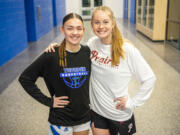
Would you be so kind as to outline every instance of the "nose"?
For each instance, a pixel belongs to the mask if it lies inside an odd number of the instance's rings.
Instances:
[[[103,28],[104,24],[103,26],[103,23],[100,23],[99,28]]]
[[[77,34],[78,32],[77,28],[76,30],[75,28],[73,31],[73,34]]]

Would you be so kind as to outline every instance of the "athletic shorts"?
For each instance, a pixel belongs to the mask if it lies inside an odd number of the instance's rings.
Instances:
[[[53,125],[49,123],[49,134],[47,135],[73,135],[73,132],[79,132],[89,130],[91,126],[90,127],[91,122],[89,121],[90,122],[86,122],[86,123],[74,126],[70,126],[66,127],[67,126],[61,126]]]
[[[129,120],[125,121],[116,121],[108,119],[100,115],[93,111],[92,110],[91,115],[92,123],[94,123],[95,128],[105,129],[109,129],[109,130],[111,134],[112,135],[118,135],[119,132],[120,134],[121,135],[131,135],[135,133],[136,133],[136,129],[135,124],[134,115],[132,115],[132,116]]]

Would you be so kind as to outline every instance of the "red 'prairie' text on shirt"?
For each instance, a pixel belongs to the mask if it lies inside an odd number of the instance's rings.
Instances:
[[[98,55],[98,51],[94,50],[91,51],[91,55],[90,59],[93,60],[98,63],[105,64],[109,64],[112,60],[107,56],[106,58],[102,57],[99,57]]]

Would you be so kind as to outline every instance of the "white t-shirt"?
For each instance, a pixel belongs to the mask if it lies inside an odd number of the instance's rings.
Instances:
[[[150,67],[141,55],[140,53],[134,46],[127,42],[124,43],[123,47],[125,54],[125,59],[120,58],[120,64],[116,66],[112,67],[111,64],[111,45],[103,45],[98,37],[92,37],[87,43],[91,50],[91,58],[92,64],[91,68],[90,89],[90,98],[91,106],[92,110],[101,115],[109,119],[119,121],[124,121],[129,119],[132,115],[134,109],[138,106],[142,105],[150,96],[152,92],[154,85],[156,79],[154,74]],[[128,85],[131,80],[134,75],[140,83],[141,86],[135,96],[131,100],[128,93]],[[124,110],[116,109],[115,107],[117,103],[114,102],[114,99],[118,97],[125,97],[125,95],[129,97]]]

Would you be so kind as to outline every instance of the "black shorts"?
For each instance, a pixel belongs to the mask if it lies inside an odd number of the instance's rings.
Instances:
[[[105,129],[109,129],[109,130],[111,134],[112,135],[118,135],[116,134],[120,133],[120,135],[131,135],[135,133],[136,133],[136,128],[135,124],[134,115],[132,115],[132,116],[129,120],[125,121],[121,121],[121,122],[108,119],[100,115],[93,111],[91,111],[91,115],[92,123],[94,123],[95,128]]]

